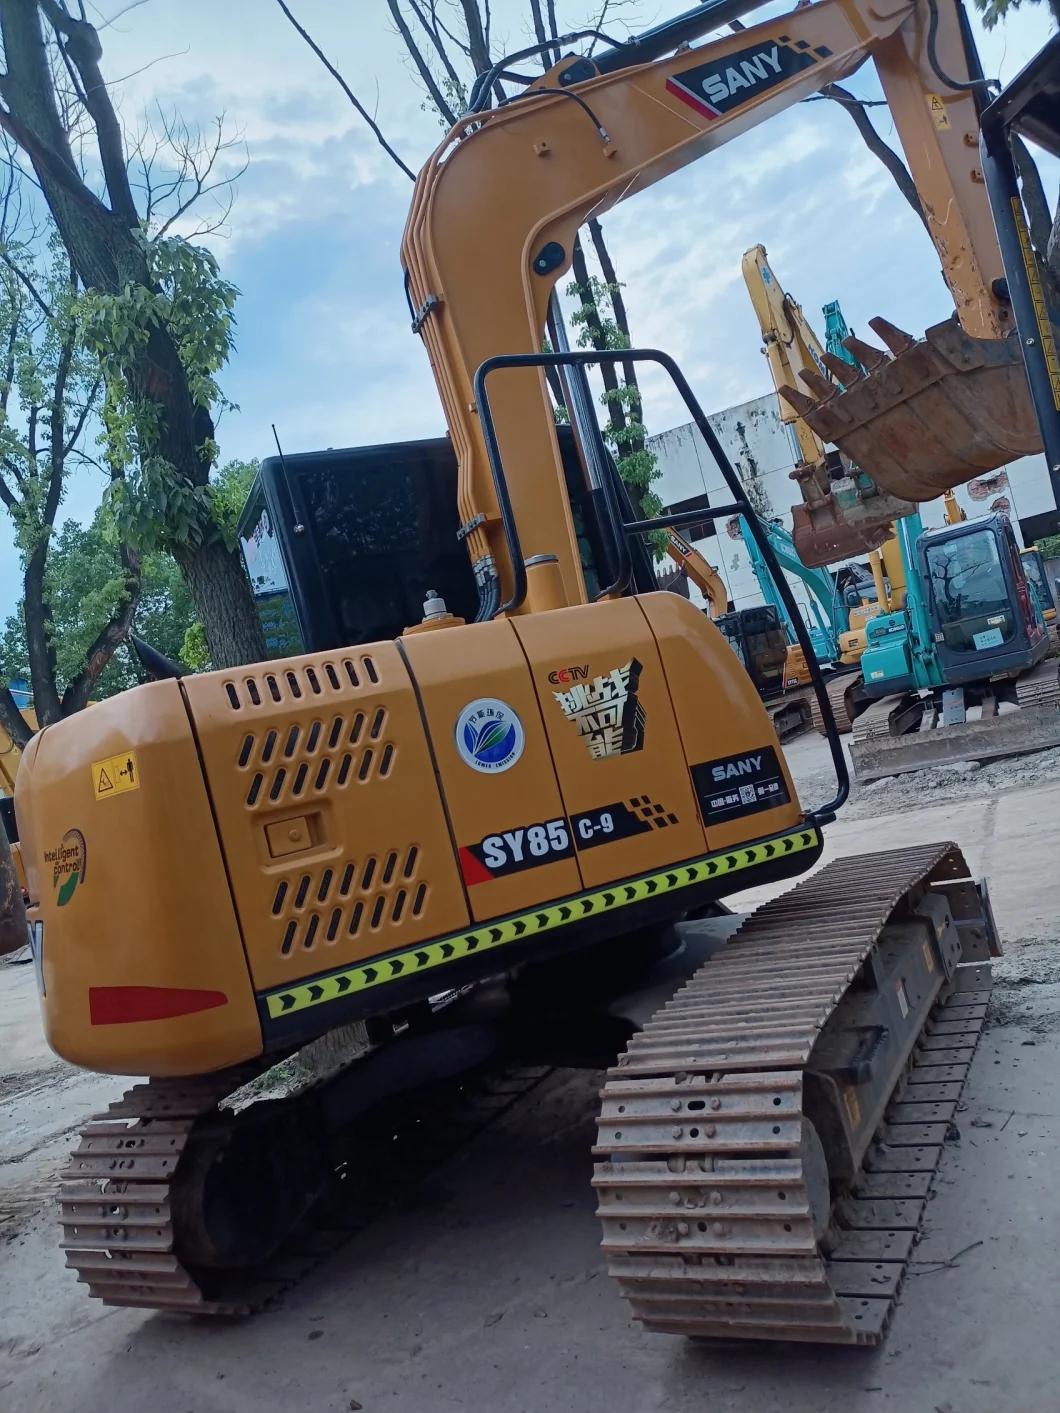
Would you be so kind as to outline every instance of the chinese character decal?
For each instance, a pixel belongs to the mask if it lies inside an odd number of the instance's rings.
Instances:
[[[634,657],[626,665],[596,677],[591,683],[577,683],[567,690],[552,693],[568,719],[575,724],[578,733],[585,741],[591,757],[597,759],[631,753],[642,749],[644,741],[645,713],[636,696],[642,665]]]

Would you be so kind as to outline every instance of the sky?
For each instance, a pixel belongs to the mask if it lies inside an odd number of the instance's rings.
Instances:
[[[274,422],[286,452],[440,435],[445,425],[423,347],[410,332],[398,250],[413,185],[379,148],[336,84],[291,28],[273,0],[101,0],[88,8],[104,43],[103,67],[128,129],[170,111],[207,127],[221,113],[231,135],[241,135],[248,160],[225,231],[209,239],[226,277],[239,288],[237,347],[220,383],[238,410],[224,413],[217,431],[222,460],[270,455]],[[744,249],[762,241],[782,282],[822,331],[821,304],[839,298],[849,325],[860,333],[878,312],[915,334],[953,312],[933,248],[920,224],[836,104],[802,104],[613,210],[603,222],[624,289],[635,343],[663,347],[677,358],[703,405],[711,411],[760,395],[771,388],[756,323],[740,276]],[[418,168],[441,138],[382,0],[289,0],[295,12],[378,121],[411,169]],[[1028,4],[992,34],[975,25],[987,76],[1010,78],[1050,35],[1047,7]],[[619,37],[689,8],[690,0],[625,0],[607,27]],[[529,43],[526,0],[494,0],[496,50],[511,51]],[[9,520],[0,520],[0,622],[18,603],[20,573]],[[645,421],[656,432],[688,419],[666,386],[647,380]],[[102,491],[102,477],[84,470],[71,483],[61,515],[89,519]],[[599,5],[560,0],[561,19],[572,27]],[[862,97],[880,96],[868,67],[847,83]],[[887,110],[874,109],[883,136],[895,141]],[[754,15],[756,21],[791,7],[772,3]]]

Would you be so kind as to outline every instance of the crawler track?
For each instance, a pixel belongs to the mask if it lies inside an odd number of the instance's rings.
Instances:
[[[639,1321],[652,1330],[702,1337],[873,1344],[883,1339],[919,1228],[921,1216],[985,1015],[990,968],[968,961],[943,988],[854,1180],[832,1185],[827,1237],[819,1241],[820,1172],[804,1139],[804,1073],[840,999],[879,945],[881,933],[905,902],[933,883],[967,877],[965,862],[954,845],[939,845],[837,861],[754,914],[725,950],[698,972],[631,1042],[603,1089],[595,1185],[608,1267]],[[991,930],[985,903],[973,954],[982,957]]]
[[[1016,685],[1017,702],[1021,708],[1034,707],[1060,707],[1060,673],[1057,657],[1050,655],[1034,669],[1017,680]]]
[[[251,1076],[242,1070],[199,1079],[151,1082],[136,1086],[86,1125],[62,1179],[59,1198],[67,1265],[102,1303],[209,1316],[249,1315],[269,1304],[342,1246],[379,1211],[410,1195],[416,1185],[551,1073],[545,1066],[494,1070],[437,1087],[402,1101],[398,1119],[375,1113],[351,1128],[345,1148],[350,1165],[337,1155],[333,1180],[276,1254],[247,1271],[201,1272],[187,1267],[179,1256],[179,1165],[195,1138],[221,1116],[220,1103]]]

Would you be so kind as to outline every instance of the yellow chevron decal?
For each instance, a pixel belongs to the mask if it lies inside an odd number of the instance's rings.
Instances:
[[[263,997],[271,1020],[360,992],[520,940],[525,940],[574,922],[817,847],[821,840],[817,829],[801,829],[777,838],[692,860],[652,874],[625,881],[509,917],[482,923],[477,927],[274,991]]]

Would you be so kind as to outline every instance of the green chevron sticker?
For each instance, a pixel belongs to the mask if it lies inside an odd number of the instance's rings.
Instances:
[[[480,952],[485,952],[633,904],[818,847],[821,841],[817,829],[801,829],[767,841],[681,863],[663,871],[616,883],[523,913],[483,923],[472,929],[410,947],[399,952],[266,993],[264,999],[269,1019],[280,1018],[460,960]]]

